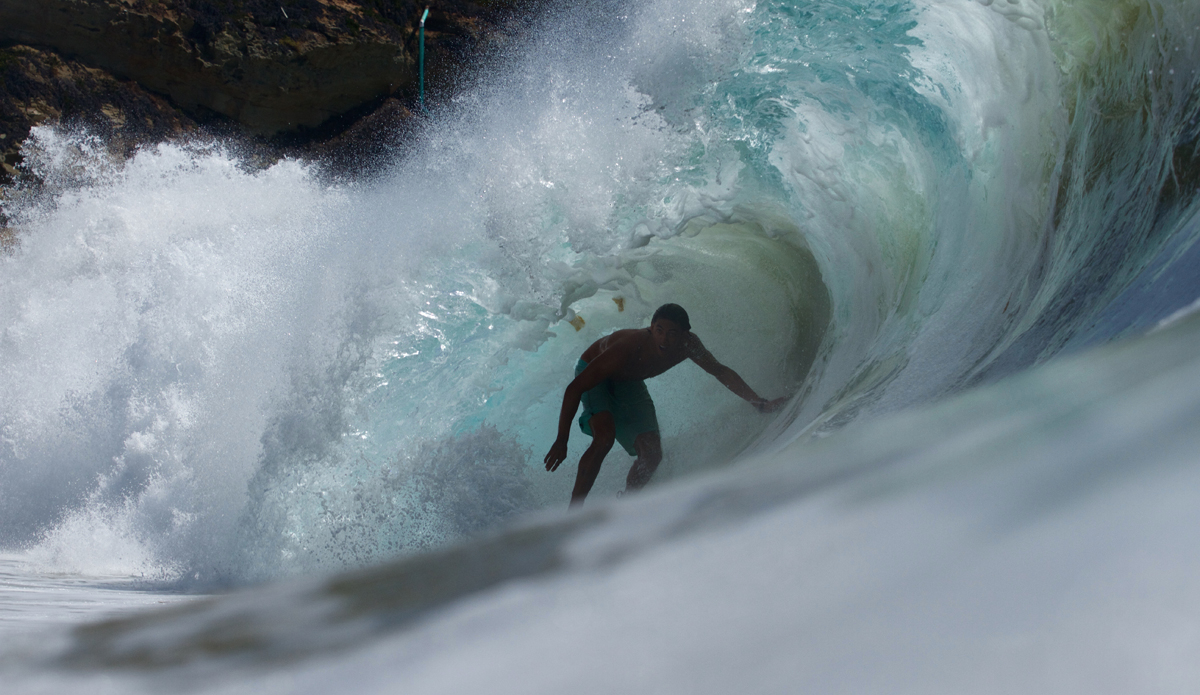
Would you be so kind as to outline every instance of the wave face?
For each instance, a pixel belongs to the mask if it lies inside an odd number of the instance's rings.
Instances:
[[[128,574],[201,588],[362,566],[471,538],[525,512],[566,503],[574,471],[547,474],[537,465],[552,440],[560,399],[578,353],[608,330],[645,324],[658,303],[682,303],[709,349],[766,396],[794,395],[783,415],[764,419],[694,367],[684,366],[650,383],[661,417],[666,455],[655,484],[833,433],[846,424],[921,405],[1114,338],[1143,333],[1200,296],[1197,266],[1200,8],[1193,2],[941,2],[664,0],[634,4],[595,2],[545,17],[528,40],[495,57],[457,102],[441,107],[379,177],[333,181],[317,167],[291,161],[255,167],[222,143],[159,144],[121,163],[89,134],[39,129],[24,154],[44,186],[12,192],[4,204],[19,239],[0,264],[0,542],[57,571]],[[620,488],[629,459],[614,451],[592,495],[611,496]],[[575,432],[570,459],[582,453],[586,438]]]

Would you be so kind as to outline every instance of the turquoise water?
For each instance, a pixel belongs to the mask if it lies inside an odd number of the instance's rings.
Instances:
[[[159,145],[116,163],[90,135],[40,129],[25,154],[48,185],[9,196],[21,245],[0,261],[0,543],[36,576],[125,577],[149,595],[259,587],[184,610],[80,631],[1,662],[35,689],[93,688],[98,673],[119,688],[154,689],[242,666],[205,687],[308,691],[353,675],[363,688],[547,690],[590,677],[595,690],[777,690],[781,682],[855,693],[898,682],[926,692],[1187,688],[1194,627],[1187,556],[1194,505],[1194,303],[1197,299],[1200,10],[1191,2],[663,2],[635,6],[594,2],[547,14],[527,38],[495,54],[457,100],[441,106],[380,176],[344,181],[292,160],[254,169],[221,143]],[[682,303],[704,343],[763,395],[792,397],[781,414],[763,417],[688,364],[649,383],[663,427],[665,461],[645,494],[614,502],[631,459],[611,453],[584,515],[563,515],[574,469],[541,470],[575,357],[606,331],[645,324],[656,305]],[[541,672],[524,655],[549,638],[579,649]],[[634,648],[656,634],[676,645],[650,661]],[[614,673],[604,659],[632,660],[631,671]],[[301,681],[277,664],[301,662]],[[858,670],[836,665],[871,653]],[[574,433],[570,461],[587,443]]]

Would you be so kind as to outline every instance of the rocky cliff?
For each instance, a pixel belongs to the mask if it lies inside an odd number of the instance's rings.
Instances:
[[[258,137],[290,134],[293,140],[329,136],[348,129],[362,116],[392,123],[410,114],[403,104],[413,101],[417,68],[417,29],[421,10],[432,7],[426,30],[426,88],[444,87],[480,47],[501,34],[499,18],[512,1],[437,0],[419,4],[413,0],[36,0],[0,0],[0,143],[10,175],[18,157],[16,147],[35,123],[75,119],[107,127],[133,138],[153,138],[194,128],[197,123],[221,122]],[[383,116],[373,112],[385,104]]]
[[[15,166],[19,159],[18,147],[33,125],[46,122],[56,122],[86,125],[92,130],[109,136],[115,146],[128,148],[141,141],[156,140],[195,129],[195,123],[165,99],[147,91],[132,81],[121,81],[104,71],[44,50],[19,45],[0,50],[0,149],[4,176],[16,176]]]

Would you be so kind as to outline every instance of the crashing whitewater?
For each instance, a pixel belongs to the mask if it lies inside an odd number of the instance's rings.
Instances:
[[[346,181],[294,160],[258,169],[220,141],[155,145],[119,162],[90,134],[42,129],[24,152],[42,186],[13,190],[4,204],[19,241],[0,261],[0,544],[29,577],[90,577],[151,596],[234,591],[108,622],[50,621],[0,653],[4,676],[29,691],[154,691],[181,685],[219,692],[316,692],[352,683],[362,692],[624,692],[1190,692],[1200,680],[1196,548],[1200,482],[1200,319],[1193,316],[1200,293],[1200,6],[1188,1],[660,2],[638,5],[598,2],[548,14],[528,40],[495,57],[455,102],[442,106],[378,176]],[[665,462],[646,492],[615,502],[629,459],[612,453],[583,513],[563,513],[574,470],[540,471],[575,357],[605,331],[644,324],[657,304],[683,303],[707,346],[765,395],[793,396],[781,415],[761,417],[696,369],[679,368],[649,383],[662,419]]]

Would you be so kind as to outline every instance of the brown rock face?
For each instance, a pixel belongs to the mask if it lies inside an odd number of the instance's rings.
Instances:
[[[79,123],[107,136],[111,147],[127,150],[143,140],[159,140],[195,129],[195,124],[164,99],[148,92],[135,83],[116,79],[108,73],[59,56],[54,53],[24,46],[0,49],[0,184],[8,183],[17,175],[16,166],[20,161],[19,148],[32,126],[45,122]]]
[[[262,135],[313,127],[411,83],[416,78],[415,46],[417,7],[413,2],[352,2],[341,0],[83,0],[0,0],[0,43],[45,47],[168,97],[173,104],[195,118],[218,113],[243,125],[250,133]]]
[[[19,148],[34,125],[45,123],[82,123],[104,136],[116,156],[144,142],[158,141],[212,123],[220,135],[249,134],[269,151],[321,159],[338,171],[357,172],[387,158],[390,146],[408,130],[416,100],[417,30],[421,10],[431,8],[426,30],[426,92],[434,103],[447,95],[482,47],[505,42],[544,0],[0,0],[0,202],[20,166]],[[0,230],[5,225],[0,204]]]

